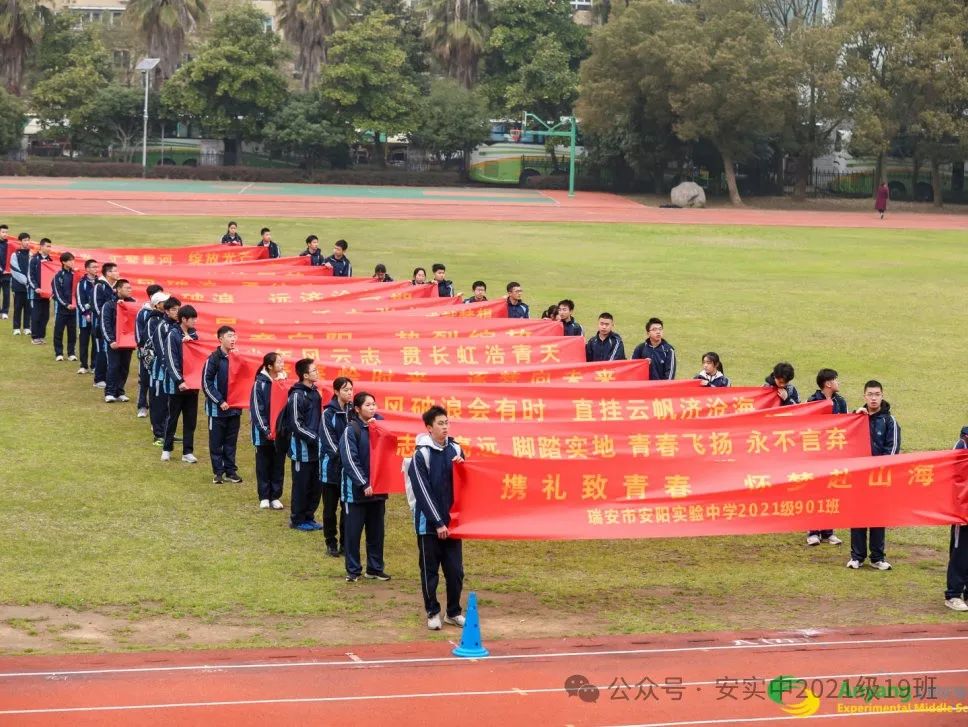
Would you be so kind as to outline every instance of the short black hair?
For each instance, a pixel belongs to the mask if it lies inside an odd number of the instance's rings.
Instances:
[[[305,242],[307,246],[313,241],[318,241],[318,236],[314,235],[310,235],[306,238]]]
[[[295,371],[301,382],[305,375],[309,372],[315,361],[313,358],[303,358],[296,362]]]
[[[0,223],[0,229],[9,229],[9,225],[5,223]]]
[[[85,268],[92,264],[97,264],[98,261],[95,259],[86,259],[84,265]]]
[[[59,255],[59,260],[62,264],[71,261],[75,259],[75,257],[72,253],[68,252],[64,252]]]
[[[515,281],[512,281],[507,284],[506,288],[506,292],[510,293],[514,287],[521,287],[519,283]]]
[[[146,287],[146,293],[149,298],[150,299],[155,293],[159,292],[163,292],[163,286],[156,284],[152,284]]]
[[[129,284],[128,280],[123,278],[119,278],[116,282],[113,287],[114,290],[117,291],[124,285]]]
[[[864,388],[864,392],[868,389],[875,388],[881,389],[883,392],[883,386],[879,381],[875,380],[870,380],[865,383]]]
[[[341,248],[345,252],[348,248],[348,242],[342,239],[335,241],[334,246]]]
[[[785,362],[781,362],[776,364],[773,368],[772,374],[774,379],[780,378],[788,383],[794,379],[795,375],[795,370],[792,364]]]
[[[384,263],[377,263],[374,269],[374,273],[387,273],[387,269]]]
[[[39,242],[40,246],[41,245],[47,244],[52,245],[52,241],[50,238],[44,237]]]
[[[838,371],[828,368],[821,368],[817,374],[816,381],[818,389],[823,389],[825,384],[838,378]]]
[[[446,267],[444,264],[440,263],[434,263],[432,266],[432,272],[437,273],[435,272],[442,271],[446,271]]]
[[[613,316],[611,313],[607,312],[603,312],[597,317],[600,319],[614,320]]]
[[[172,309],[181,307],[181,301],[175,297],[171,295],[163,304],[163,310],[167,311]]]
[[[197,318],[198,316],[197,310],[191,305],[182,305],[178,310],[178,317],[179,321],[180,321],[192,318]]]
[[[227,228],[232,226],[236,226],[237,228],[237,222],[233,221],[229,221],[227,224]]]
[[[567,299],[561,299],[558,304],[559,307],[563,305],[568,307],[572,312],[575,308],[575,304],[573,300]]]
[[[231,326],[227,325],[223,325],[217,329],[217,338],[221,339],[220,338],[227,333],[231,332],[235,333],[235,329]]]
[[[432,426],[436,418],[440,416],[447,416],[447,411],[442,407],[438,405],[434,405],[424,412],[422,416],[423,423],[428,427]]]
[[[270,228],[266,227],[265,227],[261,229],[260,234],[260,235],[264,235],[267,232],[271,232]]]
[[[352,386],[353,382],[349,377],[341,376],[336,378],[333,382],[333,389],[334,393],[339,391],[348,384]]]
[[[651,317],[647,322],[645,328],[647,332],[652,326],[657,324],[664,327],[663,321],[656,317]]]
[[[105,262],[101,267],[101,275],[106,277],[107,272],[117,269],[117,264],[112,262]]]
[[[31,237],[29,232],[21,232],[18,236],[18,240],[21,241],[25,240],[29,240]]]
[[[479,280],[478,281],[474,281],[472,285],[472,290],[477,288],[479,287],[483,287],[486,291],[487,287],[486,282]]]

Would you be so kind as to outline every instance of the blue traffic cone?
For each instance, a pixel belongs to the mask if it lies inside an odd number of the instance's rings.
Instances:
[[[468,605],[465,617],[465,624],[463,628],[460,644],[451,652],[456,656],[471,658],[477,658],[489,656],[489,652],[482,644],[476,594],[475,592],[470,592],[468,600]]]

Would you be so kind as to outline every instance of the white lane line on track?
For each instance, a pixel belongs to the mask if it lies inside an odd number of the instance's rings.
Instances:
[[[104,200],[109,204],[114,206],[131,212],[138,215],[145,215],[145,213],[109,200]]]

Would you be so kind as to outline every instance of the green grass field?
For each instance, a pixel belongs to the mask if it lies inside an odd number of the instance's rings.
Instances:
[[[204,431],[200,431],[199,466],[161,465],[145,421],[135,419],[132,405],[108,407],[75,366],[54,363],[51,347],[34,347],[0,327],[0,432],[4,502],[0,515],[0,651],[166,648],[365,642],[454,637],[454,633],[430,634],[424,629],[413,535],[403,497],[391,498],[386,555],[393,582],[345,584],[341,562],[324,557],[321,534],[292,532],[285,514],[257,510],[247,423],[239,440],[244,486],[211,486]],[[357,275],[384,261],[395,278],[406,279],[414,266],[444,261],[459,291],[483,277],[497,296],[509,279],[521,281],[534,315],[563,296],[577,301],[576,316],[591,334],[600,310],[611,311],[630,351],[649,316],[663,317],[667,337],[679,350],[680,378],[696,373],[703,351],[717,350],[734,385],[757,385],[779,359],[794,362],[801,395],[810,396],[817,368],[836,367],[849,404],[860,405],[863,381],[879,378],[903,430],[904,451],[949,448],[968,419],[968,405],[960,378],[964,361],[968,256],[963,233],[713,227],[337,220],[239,220],[242,235],[251,242],[266,223],[286,254],[296,254],[310,231],[325,241],[346,238]],[[480,594],[485,638],[586,633],[820,627],[852,624],[950,621],[960,618],[942,607],[948,529],[896,529],[887,533],[892,572],[846,571],[847,546],[806,549],[802,532],[771,536],[608,542],[467,542],[465,549],[466,588]],[[222,233],[225,220],[194,217],[7,217],[12,229],[82,246],[183,245],[210,243]]]

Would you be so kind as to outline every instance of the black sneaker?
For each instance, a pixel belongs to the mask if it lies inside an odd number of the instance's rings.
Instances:
[[[361,575],[347,574],[345,578],[346,582],[354,583],[359,581]]]
[[[326,549],[326,554],[331,557],[335,558],[339,558],[339,553],[337,548],[333,545],[328,545]]]
[[[242,478],[235,474],[223,474],[223,479],[227,481],[235,484],[239,484],[243,482]]]
[[[377,573],[365,572],[365,578],[370,579],[374,579],[382,581],[388,581],[392,578],[390,575],[382,571]]]
[[[223,480],[222,476],[218,475],[214,475],[212,480],[212,484],[217,485],[223,484]]]

